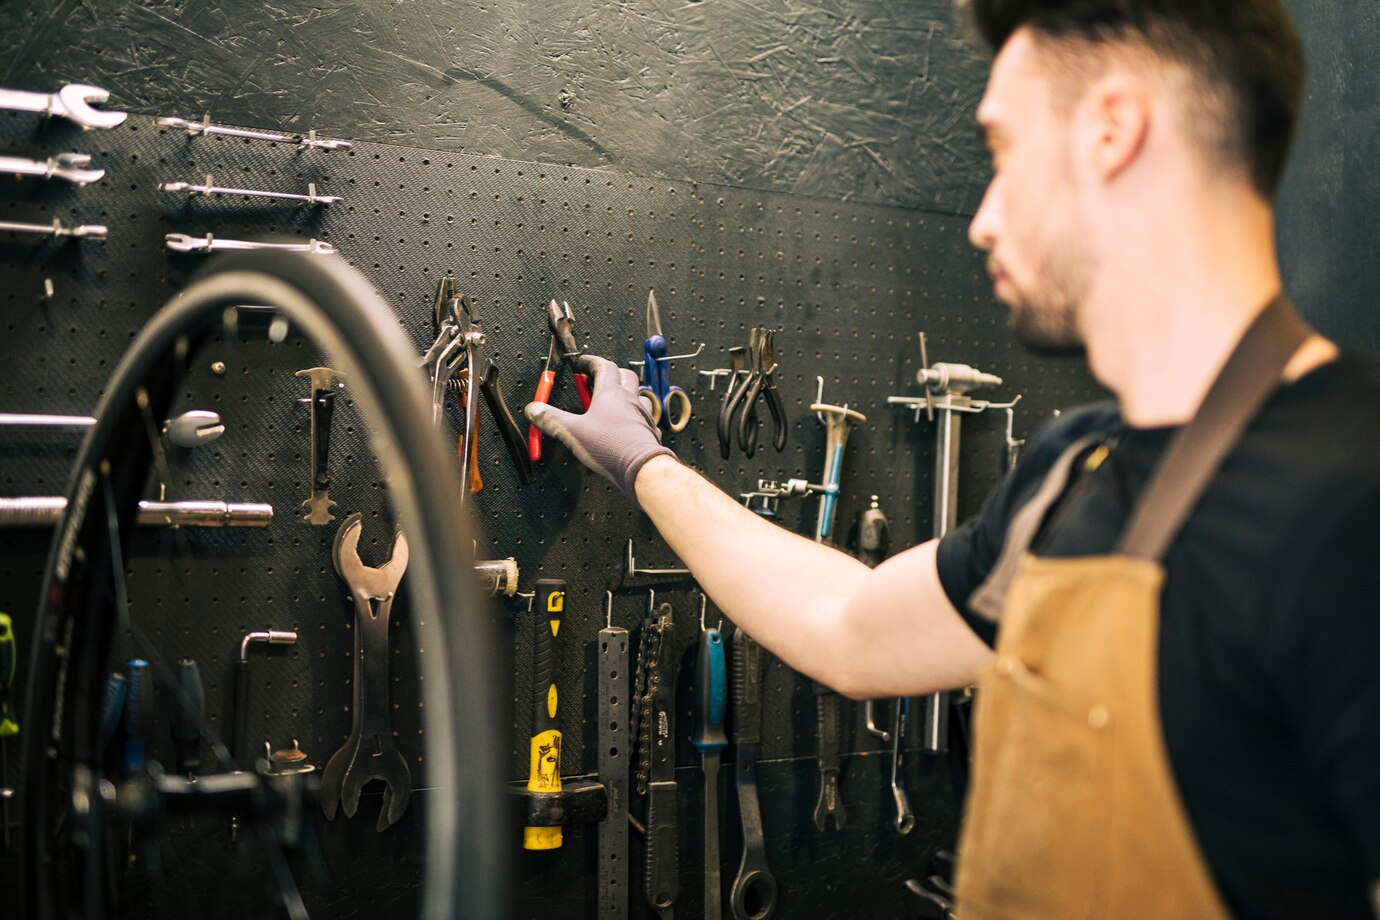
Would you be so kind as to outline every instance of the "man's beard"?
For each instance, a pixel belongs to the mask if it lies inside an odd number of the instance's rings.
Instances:
[[[1090,257],[1082,248],[1062,242],[1056,248],[1058,254],[1046,259],[1039,274],[1042,280],[1037,291],[1027,291],[1017,287],[1008,273],[1007,280],[1015,290],[1008,303],[1010,309],[1009,324],[1017,341],[1036,354],[1047,356],[1077,355],[1084,352],[1084,344],[1078,320],[1079,310],[1087,295],[1092,275]]]

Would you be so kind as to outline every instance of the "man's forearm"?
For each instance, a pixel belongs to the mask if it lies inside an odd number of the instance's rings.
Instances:
[[[711,598],[734,621],[793,668],[852,696],[901,695],[966,684],[986,659],[987,651],[946,602],[933,569],[933,545],[914,550],[875,572],[844,553],[784,530],[741,506],[694,471],[669,457],[656,457],[641,469],[635,483],[637,499],[663,536]]]

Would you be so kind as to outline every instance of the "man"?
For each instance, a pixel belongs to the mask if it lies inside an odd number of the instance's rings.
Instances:
[[[959,852],[958,897],[963,918],[1371,917],[1380,895],[1380,538],[1380,368],[1306,330],[1280,295],[1271,206],[1301,98],[1302,64],[1296,35],[1276,0],[973,0],[976,23],[997,53],[978,117],[995,173],[971,229],[1021,340],[1039,349],[1085,348],[1091,368],[1116,401],[1067,414],[1033,439],[1022,462],[973,522],[869,570],[846,555],[791,534],[743,509],[662,448],[629,371],[594,358],[595,401],[583,417],[530,405],[527,416],[637,501],[726,614],[794,668],[856,698],[914,695],[978,684],[974,775]]]

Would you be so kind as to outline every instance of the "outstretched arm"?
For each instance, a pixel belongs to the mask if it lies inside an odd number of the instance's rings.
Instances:
[[[576,415],[539,404],[528,405],[527,415],[541,430],[560,439],[588,466],[606,476],[638,502],[706,592],[731,619],[795,669],[855,698],[914,695],[971,684],[991,652],[968,627],[945,596],[935,567],[935,540],[897,555],[874,570],[839,551],[791,533],[747,510],[664,449],[637,392],[636,376],[600,358],[585,359],[594,379],[594,400],[586,414]]]

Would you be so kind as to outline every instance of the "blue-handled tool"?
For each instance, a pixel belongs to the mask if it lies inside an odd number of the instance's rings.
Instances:
[[[827,436],[824,471],[822,481],[825,487],[818,515],[814,538],[818,542],[825,542],[831,537],[837,505],[845,447],[853,425],[867,422],[866,416],[845,406],[837,406],[817,401],[809,407],[826,426]]]
[[[705,908],[703,916],[709,920],[722,920],[722,897],[720,875],[718,813],[718,775],[721,754],[728,740],[724,730],[724,720],[728,699],[727,672],[725,653],[721,632],[716,628],[705,629],[704,610],[702,605],[700,639],[698,649],[695,676],[693,747],[701,754],[705,783],[705,844],[704,848],[705,874]]]
[[[679,432],[684,430],[691,416],[691,403],[687,393],[681,388],[670,383],[667,341],[663,334],[654,290],[649,290],[647,309],[647,337],[644,343],[644,385],[639,388],[639,392],[648,402],[654,422],[664,430]],[[678,405],[679,415],[674,411]]]
[[[124,703],[123,737],[121,759],[124,775],[131,776],[140,772],[144,769],[147,758],[149,696],[153,690],[149,680],[149,663],[142,659],[132,659],[127,664],[127,687]]]

